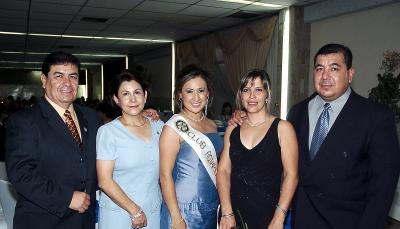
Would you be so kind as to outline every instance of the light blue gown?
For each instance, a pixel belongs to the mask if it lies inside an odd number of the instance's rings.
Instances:
[[[175,184],[177,199],[181,214],[185,221],[188,229],[215,229],[217,224],[217,210],[219,203],[219,199],[217,191],[205,168],[196,153],[186,142],[181,142],[179,153],[178,153],[173,171],[173,176]],[[206,135],[214,145],[218,158],[222,150],[223,144],[222,138],[216,133],[207,133]],[[171,219],[166,204],[163,202],[161,212],[161,229],[169,229],[169,225],[171,224]]]
[[[147,218],[147,226],[145,229],[160,229],[160,208],[162,200],[159,182],[159,138],[163,124],[161,121],[155,122],[150,121],[152,130],[152,135],[151,142],[147,143],[138,138],[125,127],[122,124],[117,118],[99,128],[96,141],[97,153],[97,160],[115,160],[113,174],[113,178],[127,195],[137,204],[142,208]],[[114,203],[105,193],[101,192],[99,203],[99,229],[131,229],[131,220],[128,212]]]

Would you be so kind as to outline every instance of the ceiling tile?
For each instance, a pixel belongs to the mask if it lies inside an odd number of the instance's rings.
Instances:
[[[165,2],[174,3],[178,3],[189,4],[193,4],[199,1],[200,0],[153,0],[156,1]]]
[[[18,18],[25,19],[27,18],[27,14],[26,11],[22,11],[6,9],[1,9],[0,7],[0,18]]]
[[[138,31],[142,29],[144,27],[142,26],[111,26],[106,29],[101,31],[103,32],[107,31],[111,33],[113,32],[117,32],[122,34],[126,34],[125,37],[130,35],[130,34]]]
[[[3,24],[13,25],[26,26],[27,21],[26,19],[18,18],[1,18],[1,19],[0,23]]]
[[[141,0],[99,0],[89,0],[87,4],[86,3],[87,6],[96,7],[108,8],[117,9],[124,9],[124,10],[133,8],[141,2],[144,0]]]
[[[81,6],[85,4],[86,0],[70,0],[66,1],[54,0],[31,0],[34,2],[39,2],[55,4],[64,4],[66,3],[70,5],[77,5]]]
[[[74,15],[70,14],[60,14],[50,13],[32,12],[30,15],[30,20],[40,20],[53,21],[70,22],[74,17]]]
[[[196,6],[192,6],[178,13],[180,14],[197,16],[212,17],[217,17],[223,14],[225,14],[231,11],[231,9],[219,8],[209,7],[205,6],[201,6],[195,5]]]
[[[30,26],[29,31],[31,33],[51,34],[62,34],[64,32],[65,28],[63,27],[50,27],[46,25],[47,26],[40,25],[36,25],[38,26]]]
[[[155,20],[151,20],[135,19],[117,19],[112,25],[112,27],[117,26],[135,27],[142,27],[151,25],[155,23]]]
[[[199,2],[198,1],[197,5],[205,6],[209,6],[222,8],[233,9],[237,9],[241,7],[245,6],[245,4],[229,2],[218,1],[214,0],[203,0]]]
[[[19,35],[7,35],[1,34],[0,37],[0,45],[2,45],[2,44],[7,42],[14,43],[24,43],[25,41],[25,36]]]
[[[120,37],[122,38],[131,37],[132,32],[122,31],[113,31],[103,30],[105,31],[101,31],[95,36],[104,37]]]
[[[273,8],[261,6],[251,5],[247,5],[249,6],[245,6],[240,9],[243,10],[255,12],[259,12],[266,13],[276,12],[278,10],[285,7],[282,6],[281,8]]]
[[[118,9],[102,8],[98,8],[85,6],[79,13],[79,15],[87,17],[93,17],[116,18],[121,16],[127,12],[129,10],[127,9]]]
[[[18,32],[25,33],[26,31],[26,26],[18,25],[3,24],[2,25],[0,21],[0,31],[13,32]]]
[[[162,13],[152,12],[133,10],[135,11],[131,11],[125,15],[124,16],[123,18],[125,19],[129,19],[134,18],[146,20],[160,20],[170,16],[174,14]]]
[[[210,25],[215,27],[219,26],[221,28],[228,27],[236,24],[240,24],[244,22],[244,20],[235,18],[213,18],[201,24],[204,25]]]
[[[67,21],[61,21],[43,20],[31,20],[29,26],[32,27],[49,27],[65,29],[68,26],[69,22]]]
[[[151,12],[174,13],[176,13],[186,8],[191,5],[185,4],[181,4],[162,2],[150,1],[146,1],[144,2],[135,8],[135,10],[139,10]]]
[[[177,14],[173,14],[163,19],[163,23],[164,22],[170,23],[168,22],[177,23],[183,23],[181,22],[188,23],[200,23],[204,21],[209,20],[209,18],[207,17],[194,16]]]
[[[99,23],[81,22],[73,22],[73,23],[69,25],[68,29],[75,29],[82,30],[86,29],[91,30],[101,30],[107,28],[108,25],[106,24]]]
[[[69,5],[53,4],[49,3],[33,2],[31,6],[31,12],[53,13],[55,12],[55,9],[57,9],[57,13],[60,14],[70,14],[68,15],[74,14],[79,11],[80,7],[81,6]]]
[[[86,29],[82,29],[69,27],[69,28],[63,33],[67,35],[71,35],[88,36],[96,36],[98,34],[99,30]]]
[[[17,10],[24,11],[28,10],[29,5],[29,1],[13,0],[1,0],[0,8],[5,9]]]

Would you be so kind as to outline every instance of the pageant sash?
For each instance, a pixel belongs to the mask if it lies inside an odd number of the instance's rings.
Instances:
[[[208,137],[199,131],[191,127],[187,121],[186,121],[182,115],[174,114],[169,120],[166,124],[178,133],[178,135],[184,139],[184,141],[188,143],[196,153],[200,159],[206,170],[216,188],[217,159],[216,152],[214,146]]]

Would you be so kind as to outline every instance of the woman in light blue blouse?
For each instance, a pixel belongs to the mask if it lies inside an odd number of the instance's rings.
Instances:
[[[162,121],[152,121],[142,115],[148,92],[147,87],[141,78],[131,73],[123,72],[115,77],[111,83],[111,91],[113,102],[121,108],[123,115],[99,128],[97,136],[97,173],[101,191],[99,203],[99,229],[118,229],[137,228],[160,229],[160,216],[161,194],[159,184],[159,136],[163,125]]]

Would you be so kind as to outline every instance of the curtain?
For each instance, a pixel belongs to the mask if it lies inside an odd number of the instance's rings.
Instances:
[[[273,16],[266,19],[259,20],[245,25],[214,33],[192,40],[176,43],[177,71],[187,65],[194,64],[208,71],[214,76],[220,77],[214,80],[215,87],[220,92],[222,87],[224,93],[215,93],[216,96],[222,96],[225,98],[213,98],[217,106],[213,110],[217,115],[220,109],[219,105],[227,101],[234,101],[234,98],[230,98],[238,91],[241,76],[251,69],[256,68],[265,69],[273,35],[278,16]],[[222,51],[223,61],[226,71],[226,76],[222,76],[217,67],[218,65],[216,55],[217,50]]]

